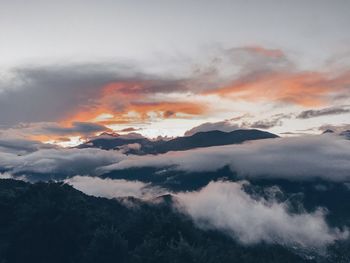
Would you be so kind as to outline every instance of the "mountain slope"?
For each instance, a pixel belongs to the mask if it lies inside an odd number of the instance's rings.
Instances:
[[[164,153],[170,151],[176,151],[187,150],[196,148],[225,145],[234,144],[238,144],[246,141],[253,140],[265,139],[270,138],[275,138],[279,136],[271,133],[253,129],[251,130],[237,130],[230,132],[215,131],[201,132],[195,134],[191,136],[185,137],[179,137],[159,145],[158,144],[157,151],[160,153]]]
[[[148,204],[134,198],[130,198],[122,200],[111,200],[88,196],[65,184],[59,183],[42,183],[32,184],[10,180],[0,180],[0,258],[0,262],[14,263],[18,262],[53,263],[65,262],[104,263],[115,262],[144,263],[213,262],[264,262],[268,263],[281,262],[315,262],[315,260],[306,260],[301,256],[280,245],[270,245],[262,243],[251,246],[242,245],[229,237],[216,231],[207,231],[199,229],[188,217],[175,211],[171,206],[171,196],[162,198],[166,201],[159,204]]]

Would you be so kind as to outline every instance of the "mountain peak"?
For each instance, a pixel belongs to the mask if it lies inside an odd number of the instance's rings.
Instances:
[[[334,131],[330,129],[328,129],[324,131],[321,133],[324,134],[334,133]]]

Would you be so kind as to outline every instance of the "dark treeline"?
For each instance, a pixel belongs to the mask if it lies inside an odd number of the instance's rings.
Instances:
[[[320,260],[315,258],[309,259],[294,251],[279,245],[263,244],[244,246],[222,233],[215,231],[207,231],[197,228],[187,216],[177,212],[171,207],[171,196],[164,197],[156,204],[149,204],[133,198],[113,200],[88,196],[65,184],[59,183],[41,183],[31,184],[19,181],[9,180],[0,180],[0,263],[24,262],[47,263],[53,262],[64,263],[135,262],[182,262],[255,262],[315,262]],[[350,258],[343,252],[348,250],[348,244],[340,244],[332,248],[338,257],[333,255],[333,262],[341,262]],[[328,257],[326,262],[330,262]]]

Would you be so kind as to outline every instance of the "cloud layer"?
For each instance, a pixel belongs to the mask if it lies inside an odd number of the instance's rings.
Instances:
[[[231,170],[246,178],[285,178],[293,180],[308,180],[314,178],[322,178],[326,180],[337,181],[350,181],[350,141],[338,136],[330,135],[321,135],[319,136],[307,136],[291,138],[282,138],[250,142],[240,145],[232,145],[191,150],[183,152],[170,152],[162,155],[152,156],[132,156],[117,163],[98,169],[99,173],[138,167],[155,167],[159,168],[170,167],[172,169],[191,172],[215,171],[225,166],[229,166]]]
[[[329,134],[315,136],[304,136],[292,138],[282,138],[248,142],[240,145],[231,145],[205,148],[154,155],[135,156],[123,154],[123,151],[107,151],[95,148],[80,149],[54,148],[36,150],[34,146],[29,142],[22,143],[18,142],[13,147],[23,147],[29,151],[22,151],[5,148],[0,149],[0,169],[18,174],[23,173],[44,173],[59,174],[63,176],[86,175],[101,175],[109,172],[133,168],[152,167],[160,169],[168,169],[189,172],[213,172],[227,166],[243,178],[283,178],[293,180],[310,180],[316,178],[333,181],[350,181],[350,141],[345,137]],[[127,146],[137,150],[138,144]]]
[[[69,176],[73,176],[79,174],[94,174],[96,168],[106,165],[112,164],[117,162],[124,158],[124,155],[116,152],[90,148],[86,149],[65,149],[60,148],[56,149],[48,149],[40,150],[22,155],[0,152],[0,167],[12,173],[22,174],[29,173],[40,173],[49,176],[53,174],[58,174],[64,177]]]

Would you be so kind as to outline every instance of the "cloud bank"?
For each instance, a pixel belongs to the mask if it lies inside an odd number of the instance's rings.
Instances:
[[[291,138],[284,138],[272,139],[250,142],[240,145],[232,145],[197,149],[181,152],[170,152],[165,154],[154,156],[131,156],[117,163],[97,169],[99,173],[104,173],[115,170],[120,170],[138,167],[154,167],[158,168],[171,167],[171,169],[192,172],[215,171],[225,166],[229,166],[232,171],[237,172],[239,176],[246,178],[284,178],[294,180],[308,180],[314,178],[320,178],[333,181],[350,181],[350,141],[344,138],[333,135],[321,135],[319,136],[307,136]]]
[[[213,172],[227,166],[243,178],[283,178],[293,180],[307,180],[318,178],[333,181],[350,181],[350,141],[344,136],[326,134],[317,136],[305,136],[290,138],[269,139],[249,142],[239,145],[232,145],[195,149],[186,151],[170,152],[164,154],[139,156],[123,154],[123,149],[119,151],[107,151],[95,148],[79,149],[55,148],[24,152],[20,154],[16,151],[0,148],[0,169],[16,174],[25,173],[44,173],[59,174],[63,176],[86,175],[101,175],[113,171],[123,170],[132,168],[151,167],[162,169],[164,168],[188,172]],[[137,150],[138,144],[127,146]]]
[[[307,247],[308,248],[320,248],[339,239],[345,238],[349,235],[347,231],[342,232],[338,229],[333,229],[329,227],[325,221],[323,210],[318,210],[312,213],[290,214],[288,211],[288,205],[271,200],[267,201],[263,199],[256,200],[244,192],[240,183],[218,182],[212,182],[198,192],[180,193],[177,195],[180,201],[179,205],[179,209],[190,215],[199,226],[205,229],[217,229],[231,236],[244,244],[255,244],[260,242],[275,243],[283,245]]]
[[[311,213],[304,212],[297,214],[289,213],[288,203],[281,203],[272,198],[268,200],[251,196],[244,191],[242,185],[248,182],[226,182],[221,181],[210,183],[199,191],[172,193],[175,197],[175,207],[182,213],[188,214],[199,228],[218,230],[247,245],[263,242],[287,246],[319,249],[339,239],[348,238],[348,230],[342,231],[336,228],[330,228],[325,221],[325,210],[319,209]],[[150,201],[159,196],[168,193],[163,189],[137,181],[118,180],[84,176],[75,176],[64,181],[87,194],[100,197],[113,198],[130,196]]]
[[[0,167],[14,174],[34,173],[47,174],[48,177],[52,174],[59,174],[63,176],[73,176],[79,174],[94,174],[96,169],[96,168],[118,162],[119,161],[124,158],[124,155],[115,151],[106,151],[92,148],[84,149],[67,149],[59,148],[57,149],[50,149],[40,150],[23,155],[19,155],[8,153],[0,152]]]
[[[158,196],[166,193],[165,190],[158,187],[153,187],[149,184],[144,183],[139,181],[131,181],[115,179],[110,179],[108,178],[104,179],[96,177],[84,176],[74,176],[74,177],[66,179],[65,182],[71,185],[75,188],[89,195],[100,197],[112,198],[123,197],[128,197],[130,196],[138,198],[147,199],[151,199]]]

